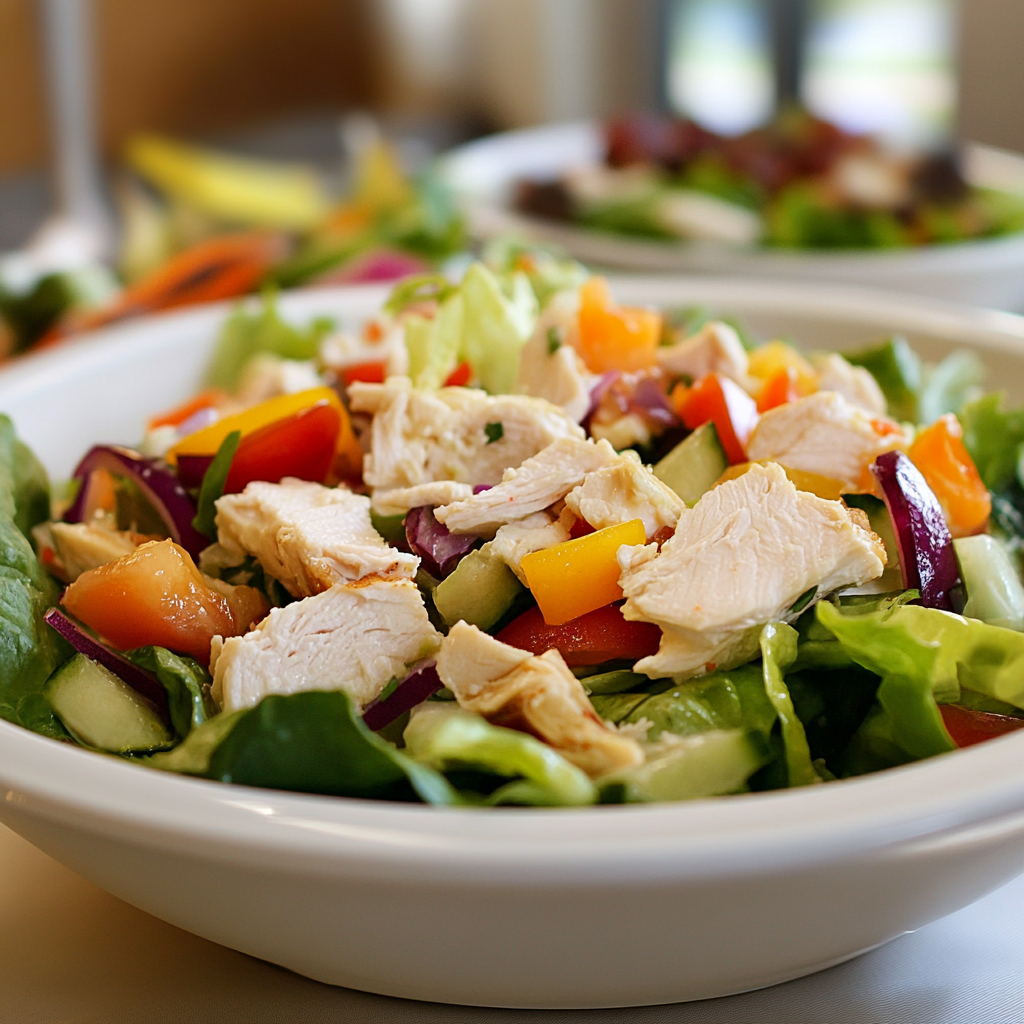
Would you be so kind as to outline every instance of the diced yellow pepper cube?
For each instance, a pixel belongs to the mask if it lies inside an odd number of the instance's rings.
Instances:
[[[558,625],[621,599],[622,593],[619,583],[620,570],[615,556],[622,545],[643,545],[646,541],[646,533],[642,520],[635,519],[526,555],[521,561],[521,568],[547,625]]]
[[[748,368],[750,375],[762,381],[768,381],[781,370],[791,367],[796,371],[798,387],[802,395],[810,394],[817,390],[817,373],[807,359],[792,346],[780,340],[773,340],[759,346],[750,353]]]

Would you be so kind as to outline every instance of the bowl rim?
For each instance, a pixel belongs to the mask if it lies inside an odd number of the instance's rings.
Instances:
[[[959,265],[966,258],[982,260],[984,265],[1001,266],[1008,260],[1018,263],[1024,254],[1024,230],[1000,235],[947,243],[889,249],[828,248],[820,249],[737,246],[721,243],[666,239],[649,239],[535,217],[514,211],[507,198],[508,182],[480,190],[466,184],[466,168],[482,160],[493,159],[533,144],[549,153],[596,152],[601,148],[600,122],[591,118],[497,131],[453,148],[440,159],[441,174],[453,189],[469,220],[471,234],[483,239],[515,231],[580,252],[588,260],[608,259],[612,245],[626,258],[617,265],[689,271],[705,266],[710,274],[731,267],[737,272],[806,273],[853,273],[865,269],[902,272],[912,275],[940,272],[951,264]],[[1024,154],[969,141],[964,146],[969,175],[978,185],[1003,188],[1010,169],[1024,188]],[[543,161],[545,174],[566,161]]]
[[[199,843],[206,856],[236,862],[241,858],[324,873],[352,869],[386,878],[429,869],[433,878],[455,884],[501,876],[513,883],[590,884],[613,879],[627,864],[650,879],[681,874],[716,876],[783,869],[903,846],[971,841],[954,832],[1000,829],[1024,816],[1024,732],[921,762],[823,786],[668,804],[550,809],[438,808],[263,790],[165,774],[53,741],[0,721],[0,803],[14,818],[35,815],[93,831],[115,831],[131,841],[194,853]],[[675,276],[619,277],[612,283],[623,302],[667,304],[697,292],[704,301],[737,305],[909,331],[1024,357],[1024,317],[858,288]],[[12,396],[31,397],[86,368],[143,354],[176,336],[218,324],[232,304],[221,303],[118,325],[53,350],[28,356],[0,373],[0,406]],[[303,316],[329,309],[359,317],[378,307],[387,286],[314,289],[281,297],[284,315]]]

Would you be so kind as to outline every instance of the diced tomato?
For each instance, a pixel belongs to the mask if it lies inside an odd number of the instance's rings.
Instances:
[[[184,423],[199,411],[219,405],[225,399],[225,393],[219,389],[213,388],[204,390],[188,401],[149,420],[147,428],[151,430],[164,426],[177,426]]]
[[[661,636],[661,629],[652,623],[625,621],[619,604],[611,604],[556,626],[546,624],[538,608],[533,608],[520,616],[498,633],[497,640],[537,655],[556,648],[569,666],[588,666],[619,659],[635,661],[658,652]]]
[[[956,746],[963,748],[1000,736],[1024,727],[1024,718],[978,711],[954,704],[945,704],[939,706],[944,724]]]
[[[662,318],[659,314],[644,309],[616,306],[612,302],[607,281],[600,277],[592,277],[580,288],[580,307],[578,317],[580,354],[589,369],[596,373],[618,370],[629,372],[640,370],[653,365],[662,330]]]
[[[798,372],[794,366],[786,366],[775,372],[765,383],[758,397],[756,405],[758,413],[762,413],[787,403],[793,402],[802,397]]]
[[[335,460],[338,437],[342,422],[338,410],[332,405],[324,403],[305,410],[255,431],[243,437],[231,465],[224,492],[228,494],[241,492],[249,482],[260,481],[275,483],[286,477],[321,483],[327,479]]]
[[[955,415],[947,414],[917,434],[908,454],[940,502],[951,533],[955,537],[970,535],[983,529],[991,513],[991,498],[970,455],[962,441],[962,429]]]
[[[269,610],[259,593],[233,595],[234,601],[211,589],[185,550],[170,540],[145,543],[135,551],[104,566],[84,573],[66,589],[61,602],[69,613],[93,629],[115,647],[124,651],[151,644],[189,655],[207,665],[213,636],[236,636],[249,629],[252,620]],[[254,588],[234,588],[246,592]]]
[[[746,458],[744,448],[758,420],[757,404],[738,384],[727,378],[714,374],[709,374],[688,390],[682,402],[680,414],[684,424],[688,429],[693,430],[709,421],[714,424],[726,455],[730,463],[744,462]]]
[[[355,382],[376,383],[383,383],[386,376],[386,363],[382,361],[370,361],[346,367],[342,371],[343,380],[346,387]]]
[[[462,361],[451,373],[444,382],[444,386],[466,386],[472,378],[472,367],[468,361]]]

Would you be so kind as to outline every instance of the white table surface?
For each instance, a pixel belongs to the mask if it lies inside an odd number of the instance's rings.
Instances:
[[[109,895],[59,865],[0,826],[0,1024],[229,1024],[358,1022],[362,1024],[692,1024],[1007,1024],[1024,1023],[1024,876],[971,907],[863,957],[820,974],[768,990],[715,1001],[627,1010],[575,1011],[484,1010],[397,1000],[329,987],[214,944],[159,921]]]

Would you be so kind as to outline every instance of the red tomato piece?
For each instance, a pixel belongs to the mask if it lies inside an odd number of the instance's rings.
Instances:
[[[376,383],[383,383],[386,376],[386,364],[382,361],[371,361],[346,367],[342,371],[343,380],[346,387],[355,382]]]
[[[715,374],[709,374],[688,391],[683,399],[680,414],[684,424],[688,429],[693,430],[707,422],[713,422],[729,462],[735,464],[746,461],[744,447],[759,419],[756,403],[740,386],[731,380]]]
[[[1024,718],[978,711],[954,704],[945,704],[939,706],[944,724],[954,743],[961,748],[992,739],[1024,727]]]
[[[655,624],[624,620],[620,605],[616,603],[598,609],[556,626],[547,626],[538,608],[533,608],[521,615],[497,634],[497,640],[539,656],[549,649],[558,649],[568,666],[591,666],[615,659],[637,660],[657,652],[662,633]]]
[[[444,382],[444,386],[466,386],[470,381],[472,377],[472,367],[468,361],[462,361],[451,373]]]
[[[323,483],[330,473],[336,456],[338,435],[341,429],[341,418],[335,406],[325,403],[307,409],[248,434],[242,439],[231,465],[224,493],[240,493],[248,483],[255,481],[278,482],[285,477],[296,477],[302,480]]]

